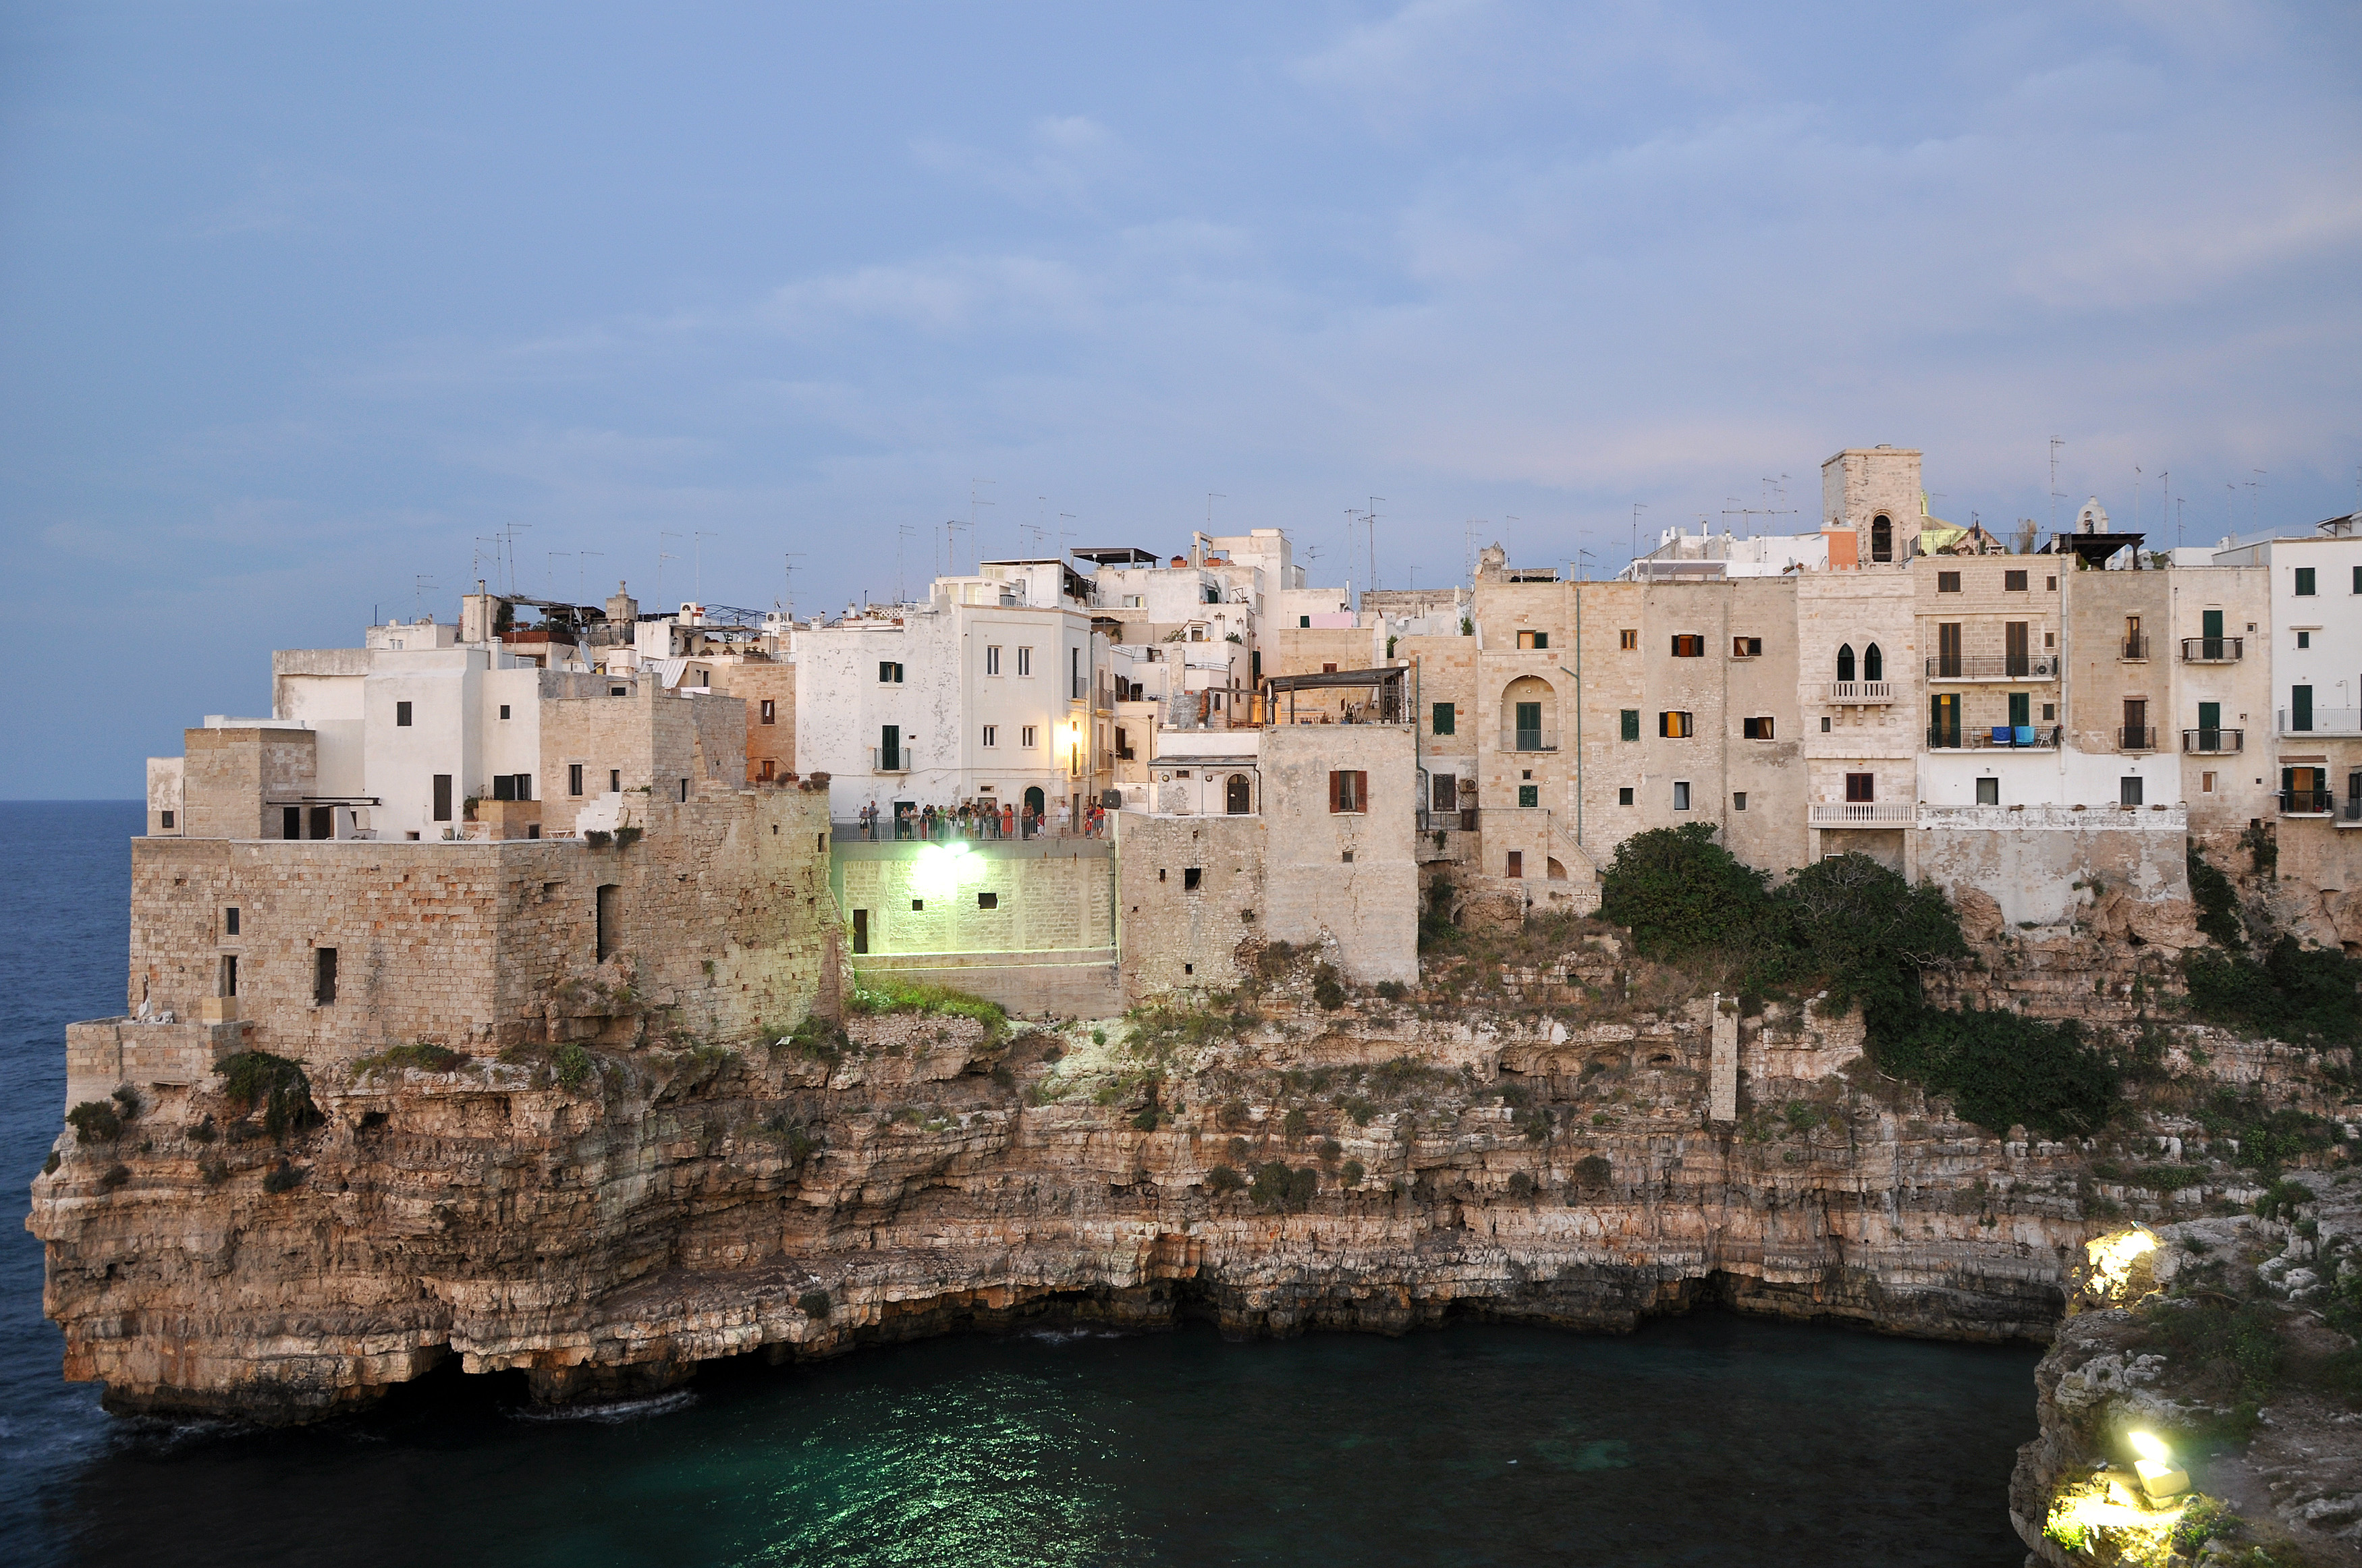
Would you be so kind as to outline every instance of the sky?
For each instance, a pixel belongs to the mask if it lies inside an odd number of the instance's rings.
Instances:
[[[625,579],[645,607],[687,600],[811,613],[911,591],[950,563],[1099,544],[1185,549],[1190,529],[1290,528],[1318,582],[1397,587],[1463,580],[1472,544],[1606,575],[1667,526],[1814,527],[1819,463],[1846,446],[1920,447],[1935,514],[2003,528],[2099,496],[2119,525],[2170,544],[2308,525],[2362,501],[2362,8],[2340,5],[1595,6],[1420,0],[1407,5],[125,6],[0,2],[0,598],[17,675],[0,700],[0,798],[125,797],[206,712],[267,713],[270,648],[357,645],[371,617],[452,616],[475,578],[541,597],[598,599]]]

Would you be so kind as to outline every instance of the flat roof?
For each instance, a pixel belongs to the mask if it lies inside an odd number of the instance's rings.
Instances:
[[[1164,558],[1156,554],[1135,547],[1093,547],[1076,548],[1070,552],[1073,557],[1106,566],[1156,566]]]

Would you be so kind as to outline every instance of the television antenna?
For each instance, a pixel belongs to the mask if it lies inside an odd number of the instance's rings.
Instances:
[[[587,558],[593,557],[603,558],[603,551],[580,551],[577,553],[578,566],[578,602],[581,602],[583,596],[587,590]]]
[[[677,556],[664,550],[662,541],[667,538],[677,539],[682,536],[679,532],[659,529],[659,549],[657,558],[657,574],[658,602],[660,605],[664,602],[663,576],[664,571],[663,563],[668,560],[677,560]]]
[[[701,544],[705,537],[721,537],[721,533],[712,531],[696,531],[694,535],[693,554],[694,558],[693,596],[702,602],[701,585]]]
[[[2065,444],[2062,438],[2053,436],[2049,440],[2049,494],[2052,501],[2051,531],[2056,535],[2058,525],[2058,502],[2063,498],[2058,487],[2058,451]]]

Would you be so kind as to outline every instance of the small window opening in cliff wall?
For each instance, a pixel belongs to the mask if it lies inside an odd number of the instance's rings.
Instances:
[[[866,955],[869,950],[869,911],[866,909],[855,909],[853,912],[853,952],[856,955]]]
[[[1196,890],[1201,886],[1202,867],[1185,867],[1184,872],[1184,890]]]
[[[603,962],[615,952],[620,937],[620,885],[607,884],[597,888],[595,898],[595,946],[597,960]]]
[[[234,906],[224,909],[225,934],[231,937],[236,937],[241,934],[241,911],[239,908]]]
[[[323,1007],[333,1005],[337,999],[338,959],[338,950],[332,947],[318,947],[315,951],[314,1005]]]
[[[226,998],[235,998],[238,993],[238,959],[237,955],[222,955],[219,961],[217,978],[217,995]]]

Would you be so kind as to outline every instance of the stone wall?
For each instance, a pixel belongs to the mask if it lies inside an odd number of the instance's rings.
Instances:
[[[315,738],[308,729],[246,728],[193,728],[184,731],[182,832],[192,836],[247,840],[281,837],[282,805],[298,802],[314,790]]]
[[[581,808],[617,787],[627,795],[679,803],[683,779],[693,797],[701,790],[734,791],[745,778],[745,703],[733,695],[684,698],[664,691],[652,680],[634,681],[626,694],[546,699],[541,716],[545,834],[568,834]],[[580,795],[572,793],[570,768],[578,764],[584,771]]]
[[[1958,897],[1964,889],[1980,891],[1996,900],[2006,922],[2047,925],[2070,920],[2087,901],[2081,896],[2092,887],[2124,891],[2138,902],[2159,904],[2190,900],[2186,862],[2186,815],[2178,809],[2147,810],[1982,807],[1922,811],[1923,831],[1914,833],[1917,873]]]
[[[1341,966],[1356,981],[1408,980],[1417,978],[1417,872],[1413,848],[1414,736],[1408,725],[1282,726],[1263,732],[1262,755],[1266,853],[1264,933],[1269,938],[1305,945],[1334,939]],[[1364,772],[1370,795],[1363,813],[1341,813],[1330,810],[1330,775],[1338,769]]]
[[[716,665],[711,679],[713,691],[743,700],[745,709],[745,782],[757,783],[796,772],[796,670],[791,663],[751,661]],[[763,720],[763,703],[772,703],[770,722]]]
[[[1265,900],[1265,825],[1262,817],[1164,816],[1128,811],[1117,814],[1118,924],[1124,958],[1123,988],[1127,1001],[1189,986],[1223,989],[1243,977],[1236,961],[1242,943],[1260,934]]]

